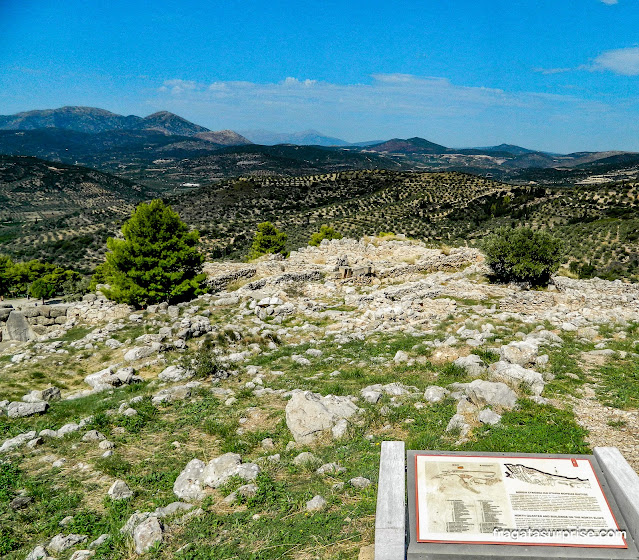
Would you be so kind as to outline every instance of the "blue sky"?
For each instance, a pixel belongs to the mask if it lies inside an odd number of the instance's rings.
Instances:
[[[240,1],[0,0],[0,114],[68,105],[98,106],[118,113],[143,115],[166,109],[212,129],[293,131],[311,128],[352,141],[418,136],[450,146],[490,145],[505,142],[554,151],[622,149],[639,151],[639,0],[512,0],[332,1]]]

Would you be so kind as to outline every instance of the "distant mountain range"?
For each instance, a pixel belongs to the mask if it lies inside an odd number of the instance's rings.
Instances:
[[[486,147],[472,148],[481,152],[499,152],[506,153],[514,155],[522,155],[528,153],[532,153],[537,150],[533,150],[510,144],[503,144],[505,143],[499,145]]]
[[[305,145],[313,145],[329,147],[330,146],[346,146],[351,145],[347,142],[338,138],[327,136],[315,130],[307,130],[299,132],[287,133],[280,133],[259,129],[257,130],[251,130],[241,131],[241,134],[255,144],[268,145],[288,144]]]
[[[416,153],[421,154],[440,154],[447,153],[449,149],[443,146],[418,137],[414,137],[409,139],[403,139],[395,138],[381,143],[368,146],[368,150],[379,152],[410,154]]]
[[[306,145],[312,145],[328,147],[368,146],[382,143],[384,140],[377,140],[357,142],[352,143],[339,138],[325,135],[322,133],[311,129],[299,132],[285,133],[274,132],[261,129],[255,130],[246,130],[240,131],[242,135],[256,144],[267,145],[287,144]]]
[[[57,109],[35,110],[7,116],[0,116],[0,129],[21,131],[51,128],[91,134],[116,131],[146,131],[169,135],[175,135],[189,137],[197,137],[206,141],[222,145],[232,145],[251,144],[249,140],[232,131],[226,130],[214,132],[167,111],[160,111],[143,118],[135,115],[123,116],[102,109],[90,107],[69,106]]]
[[[59,109],[31,111],[0,117],[0,154],[34,157],[100,169],[144,184],[154,189],[173,189],[185,183],[184,172],[189,181],[197,182],[242,175],[289,175],[353,169],[384,169],[416,171],[461,171],[508,181],[562,184],[578,181],[595,172],[639,174],[639,155],[626,152],[580,152],[563,155],[534,150],[511,144],[469,148],[452,148],[418,137],[352,143],[311,130],[291,133],[279,133],[262,130],[247,130],[242,134],[229,130],[213,131],[164,110],[145,117],[120,115],[101,109],[89,107],[64,107]]]

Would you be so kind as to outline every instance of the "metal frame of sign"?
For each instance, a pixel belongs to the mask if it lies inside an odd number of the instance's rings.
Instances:
[[[471,540],[452,536],[462,533],[452,533],[450,538],[442,538],[439,533],[437,538],[421,538],[426,533],[420,530],[420,502],[419,473],[418,464],[420,460],[431,462],[449,462],[460,463],[469,459],[478,463],[490,461],[500,463],[517,461],[521,462],[552,461],[564,461],[571,462],[573,467],[589,467],[590,471],[588,480],[596,480],[599,492],[593,491],[597,496],[599,505],[605,504],[608,510],[602,512],[608,520],[613,522],[615,526],[609,528],[620,530],[616,517],[589,456],[561,457],[543,457],[528,455],[487,454],[471,454],[453,453],[449,454],[441,453],[434,454],[416,452],[414,457],[415,487],[415,505],[417,542],[421,543],[489,545],[541,546],[587,548],[628,549],[626,538],[620,537],[624,544],[581,544],[574,542],[560,542],[556,540],[549,542],[543,542],[539,540],[527,541],[512,540],[508,539],[500,540]],[[554,476],[561,478],[565,477],[537,471],[543,475]],[[537,469],[525,467],[523,468],[533,471]],[[426,507],[424,501],[421,507]],[[599,500],[599,493],[603,500]]]

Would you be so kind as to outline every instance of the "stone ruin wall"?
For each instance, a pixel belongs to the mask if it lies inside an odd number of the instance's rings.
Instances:
[[[15,306],[9,303],[0,303],[0,341],[13,340],[23,341],[35,339],[35,335],[44,335],[63,326],[69,327],[79,322],[94,324],[116,321],[126,317],[133,311],[129,305],[116,304],[108,300],[103,295],[87,294],[82,301],[68,304],[60,304],[42,305],[34,303]],[[6,325],[12,312],[15,320],[24,321],[31,327],[32,333],[26,334],[18,338],[10,334],[11,332]],[[25,333],[29,329],[22,329]]]

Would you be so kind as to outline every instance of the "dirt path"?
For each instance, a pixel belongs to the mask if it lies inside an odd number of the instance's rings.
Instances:
[[[639,410],[621,410],[602,405],[596,398],[594,385],[584,385],[583,396],[579,398],[572,397],[571,401],[577,421],[580,425],[589,430],[590,434],[587,439],[591,447],[603,447],[612,446],[617,447],[634,469],[639,473]],[[608,423],[620,423],[616,426],[612,426]]]

